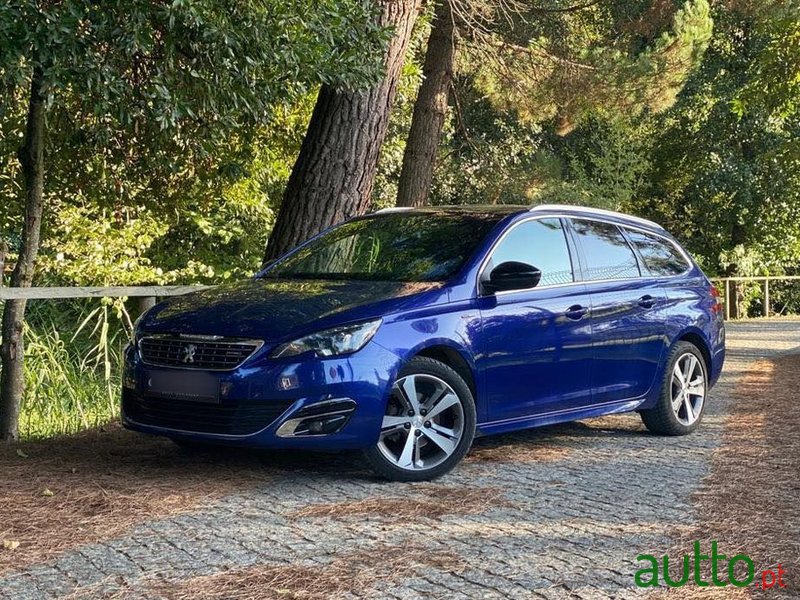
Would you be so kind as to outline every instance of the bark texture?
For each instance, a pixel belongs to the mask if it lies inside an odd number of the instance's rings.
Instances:
[[[18,259],[11,276],[10,287],[31,287],[35,261],[39,249],[43,202],[44,163],[43,154],[43,142],[45,115],[42,70],[38,67],[32,72],[29,104],[24,141],[19,153],[23,176],[25,199],[25,215]],[[0,441],[15,441],[18,437],[19,412],[24,386],[23,358],[24,350],[22,333],[26,304],[26,300],[10,300],[5,303],[2,324],[2,346],[0,353],[2,368],[0,375]]]
[[[274,227],[265,251],[265,261],[272,260],[328,227],[347,218],[365,213],[368,209],[381,146],[384,140],[400,73],[413,26],[420,8],[420,0],[377,0],[381,10],[378,23],[395,31],[385,51],[386,76],[381,82],[367,90],[351,91],[325,86],[321,88],[298,158],[293,168]]]
[[[414,108],[411,126],[404,153],[401,175],[399,180],[397,206],[413,207],[427,204],[435,166],[436,153],[441,139],[443,127],[447,112],[449,91],[452,79],[456,48],[454,22],[449,0],[441,0],[437,6],[423,67],[423,79]]]

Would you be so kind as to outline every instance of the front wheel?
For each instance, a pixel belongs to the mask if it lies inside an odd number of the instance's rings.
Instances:
[[[654,408],[641,411],[641,418],[648,429],[657,434],[674,436],[687,434],[695,430],[702,419],[708,388],[708,379],[702,354],[693,344],[681,341],[676,344],[670,353],[667,363],[658,404]]]
[[[475,435],[476,419],[475,402],[469,387],[453,368],[428,357],[413,357],[401,371],[393,386],[383,419],[379,441],[375,446],[366,451],[366,455],[377,473],[390,480],[403,481],[418,481],[434,479],[452,470],[469,450]]]

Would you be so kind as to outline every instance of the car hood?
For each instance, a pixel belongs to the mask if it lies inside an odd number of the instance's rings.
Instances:
[[[176,333],[252,337],[269,341],[277,341],[291,334],[298,334],[351,321],[373,318],[401,308],[426,305],[444,300],[446,296],[441,283],[270,279],[262,278],[227,284],[169,299],[157,305],[146,314],[139,325],[141,331],[149,333]]]

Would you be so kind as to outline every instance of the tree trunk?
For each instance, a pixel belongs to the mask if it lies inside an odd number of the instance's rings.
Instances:
[[[40,232],[43,208],[43,190],[44,168],[43,158],[44,112],[43,75],[41,67],[35,67],[31,78],[30,97],[24,141],[19,153],[23,176],[25,197],[25,215],[18,258],[11,277],[11,287],[31,287],[34,267],[40,243]],[[2,368],[0,375],[0,441],[15,441],[18,437],[19,410],[24,386],[23,361],[24,357],[23,336],[23,325],[26,300],[8,300],[4,308],[2,324],[2,346],[0,353]]]
[[[448,96],[453,73],[456,45],[453,17],[449,0],[439,0],[427,48],[423,69],[423,79],[415,104],[409,136],[406,144],[398,189],[397,206],[421,206],[427,204],[434,172],[436,153],[440,142],[448,105]]]
[[[394,28],[394,34],[385,51],[386,76],[382,81],[368,90],[351,91],[322,86],[297,160],[293,168],[274,227],[265,251],[265,261],[276,258],[305,240],[341,220],[364,213],[368,209],[381,146],[384,139],[402,65],[421,0],[376,0],[382,11],[378,20],[381,26]]]

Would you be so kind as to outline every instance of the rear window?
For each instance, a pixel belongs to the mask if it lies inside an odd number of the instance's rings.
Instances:
[[[658,236],[632,230],[626,230],[629,238],[640,254],[649,273],[655,276],[668,276],[681,274],[688,269],[689,265],[674,244]]]
[[[586,265],[585,279],[590,280],[603,280],[632,278],[641,276],[636,256],[620,230],[616,225],[597,221],[579,220],[573,220],[573,226],[584,254]]]

